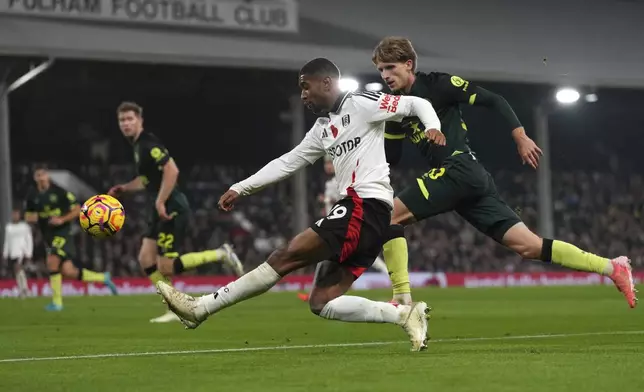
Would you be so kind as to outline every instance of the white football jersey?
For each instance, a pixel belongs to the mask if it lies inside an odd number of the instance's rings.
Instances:
[[[354,192],[362,199],[371,198],[381,200],[393,208],[393,192],[389,178],[389,166],[386,159],[384,144],[385,121],[401,121],[404,117],[417,116],[428,129],[440,129],[440,122],[431,104],[422,98],[410,96],[396,96],[372,92],[348,93],[340,97],[327,117],[318,118],[299,145],[289,152],[272,161],[254,175],[230,188],[242,195],[248,195],[266,186],[289,176],[301,168],[310,164],[327,154],[331,157],[339,190],[342,197]]]
[[[3,250],[3,258],[10,259],[20,259],[31,258],[33,253],[33,241],[31,228],[24,220],[16,223],[10,222],[5,227],[5,234]]]

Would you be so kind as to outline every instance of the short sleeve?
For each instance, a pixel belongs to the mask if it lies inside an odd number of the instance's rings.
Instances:
[[[171,158],[170,154],[167,148],[159,141],[147,141],[143,146],[143,153],[147,159],[151,160],[155,164],[159,166],[164,166]]]

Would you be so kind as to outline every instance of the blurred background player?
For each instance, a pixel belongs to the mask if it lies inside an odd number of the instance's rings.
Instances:
[[[86,282],[102,282],[111,290],[112,294],[117,294],[116,287],[112,281],[110,272],[100,273],[86,269],[76,258],[76,249],[72,232],[71,222],[79,218],[80,207],[74,194],[65,190],[51,182],[46,165],[35,166],[33,174],[36,188],[31,190],[27,196],[25,217],[26,221],[33,224],[37,223],[44,239],[47,252],[47,258],[46,262],[50,277],[50,284],[52,292],[52,303],[46,306],[46,310],[53,311],[59,311],[63,309],[62,294],[62,279],[76,279]]]
[[[14,271],[16,280],[21,298],[25,298],[28,294],[27,280],[23,265],[31,259],[33,254],[33,238],[31,228],[22,218],[22,212],[20,207],[16,206],[12,211],[11,222],[6,225],[3,252],[3,261],[8,262],[10,267],[12,266]]]
[[[114,197],[127,192],[146,190],[150,199],[154,200],[148,212],[148,228],[144,235],[138,259],[143,270],[153,284],[161,280],[169,284],[172,276],[210,262],[223,262],[229,265],[239,277],[243,274],[242,264],[230,245],[226,244],[217,249],[180,255],[180,248],[187,230],[191,212],[187,198],[177,185],[179,170],[169,151],[157,136],[143,129],[143,108],[134,102],[123,102],[117,109],[118,122],[121,131],[133,147],[137,177],[128,183],[114,186],[107,192]],[[152,319],[149,322],[167,322],[179,320],[172,312],[168,311],[163,315]]]
[[[390,270],[395,300],[401,303],[411,303],[408,267],[408,253],[403,226],[449,211],[455,211],[482,233],[515,252],[523,258],[552,262],[571,269],[596,273],[610,277],[625,297],[631,308],[637,306],[630,263],[627,257],[621,256],[612,260],[586,252],[566,242],[539,237],[529,229],[499,195],[492,177],[479,162],[469,145],[466,125],[462,118],[460,104],[481,106],[497,111],[507,122],[523,162],[536,169],[542,152],[528,136],[511,107],[504,98],[456,76],[437,72],[427,74],[416,71],[417,55],[410,41],[400,37],[387,37],[380,42],[373,52],[372,61],[391,90],[397,94],[422,97],[432,102],[440,118],[447,141],[446,147],[430,144],[424,139],[422,124],[417,118],[408,118],[399,123],[389,123],[385,136],[388,162],[393,165],[401,159],[403,139],[408,139],[416,146],[431,170],[419,177],[416,183],[402,190],[396,197],[388,241],[384,246],[385,260]]]
[[[324,161],[324,170],[328,180],[325,182],[324,193],[318,196],[318,200],[323,204],[323,208],[321,212],[321,217],[327,216],[330,212],[332,208],[342,197],[339,191],[332,160],[330,156],[326,154]],[[388,270],[384,261],[379,255],[373,263],[372,268],[383,273],[388,274]],[[298,293],[298,297],[303,301],[309,301],[309,293]]]

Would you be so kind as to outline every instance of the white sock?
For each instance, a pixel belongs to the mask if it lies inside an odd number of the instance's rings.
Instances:
[[[384,260],[378,256],[374,261],[372,267],[377,270],[377,271],[388,275],[388,270],[386,264]]]
[[[327,303],[321,311],[320,316],[327,319],[351,322],[386,323],[391,323],[398,324],[400,316],[403,306],[398,305],[394,305],[390,303],[373,301],[360,297],[343,295]]]
[[[26,275],[24,270],[21,270],[17,272],[16,277],[17,283],[21,294],[23,293],[27,293],[28,289],[27,280]]]
[[[268,263],[264,263],[236,280],[221,288],[215,293],[200,297],[199,300],[204,306],[208,314],[213,314],[225,308],[268,291],[271,288],[282,278]]]

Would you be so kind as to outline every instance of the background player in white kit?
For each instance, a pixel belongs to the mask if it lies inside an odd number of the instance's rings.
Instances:
[[[32,258],[33,252],[33,238],[31,228],[22,218],[21,210],[19,207],[15,207],[12,212],[12,221],[8,223],[5,228],[5,234],[3,250],[3,262],[8,262],[13,267],[21,298],[26,297],[28,293],[27,280],[23,264]]]
[[[368,268],[379,253],[390,221],[393,204],[393,192],[389,180],[389,169],[384,150],[385,120],[399,121],[406,116],[418,116],[428,129],[426,137],[442,145],[446,141],[440,130],[440,123],[432,106],[428,101],[409,96],[393,96],[374,93],[341,94],[338,84],[340,72],[330,60],[319,58],[309,62],[301,69],[299,80],[304,104],[315,113],[324,112],[329,117],[320,117],[299,145],[289,152],[269,163],[256,174],[232,186],[219,200],[219,207],[229,212],[239,197],[248,195],[268,185],[284,179],[327,154],[332,157],[339,188],[343,197],[331,210],[327,217],[321,219],[291,240],[287,246],[277,250],[260,266],[214,293],[197,298],[185,294],[162,282],[157,282],[157,289],[170,309],[177,314],[188,328],[195,328],[213,314],[225,308],[268,291],[284,276],[295,270],[322,262],[317,272],[309,303],[313,313],[327,319],[351,322],[389,323],[400,325],[408,333],[414,352],[426,348],[427,318],[428,305],[421,301],[408,306],[374,301],[359,297],[344,295],[358,277]]]

